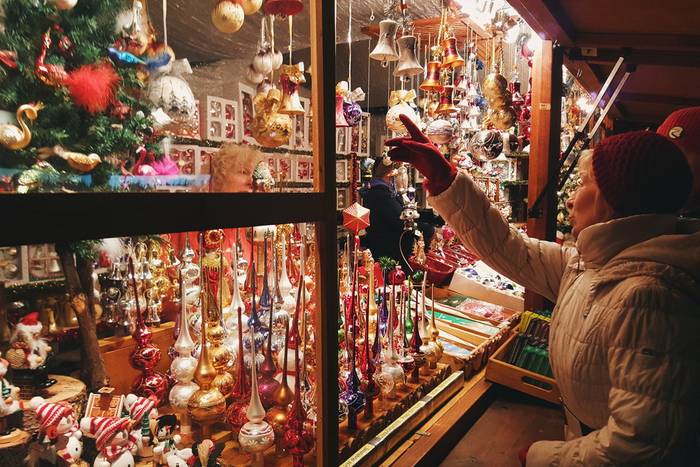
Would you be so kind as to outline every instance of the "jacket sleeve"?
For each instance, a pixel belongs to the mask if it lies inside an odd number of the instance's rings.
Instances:
[[[567,442],[549,441],[534,443],[528,452],[527,467],[567,465],[678,465],[679,459],[687,459],[687,448],[694,445],[698,421],[697,389],[700,384],[700,362],[697,353],[697,336],[700,331],[700,316],[697,312],[697,303],[658,284],[640,284],[620,305],[610,310],[612,317],[608,334],[608,371],[612,387],[608,396],[609,418],[606,426],[585,436]]]
[[[554,243],[530,238],[511,227],[496,208],[491,205],[489,200],[468,174],[459,173],[449,188],[438,195],[429,198],[429,202],[448,224],[452,226],[463,243],[493,269],[550,300],[555,302],[568,259],[574,254],[574,248],[566,248]]]

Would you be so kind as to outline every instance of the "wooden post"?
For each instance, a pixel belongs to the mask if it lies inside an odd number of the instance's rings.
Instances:
[[[315,340],[317,394],[316,462],[318,466],[337,465],[338,453],[338,347],[337,318],[339,299],[336,278],[338,273],[336,252],[337,242],[335,209],[336,204],[335,155],[335,8],[333,2],[321,0],[311,0],[310,5],[311,27],[311,47],[313,123],[314,189],[323,193],[323,220],[315,224],[317,244],[316,265],[317,277],[315,290],[317,310],[315,325],[316,335],[322,337]]]
[[[530,208],[546,184],[549,177],[557,170],[560,151],[562,72],[563,55],[561,47],[555,47],[552,41],[545,40],[533,56],[532,79],[532,128],[531,132],[528,192],[528,204]],[[529,218],[527,224],[527,232],[530,237],[551,241],[555,241],[557,202],[556,192],[552,192],[542,203],[542,215],[537,218]],[[545,299],[527,289],[525,297],[525,309],[541,309],[549,306]]]

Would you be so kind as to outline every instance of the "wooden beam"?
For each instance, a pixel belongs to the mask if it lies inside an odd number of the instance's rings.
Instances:
[[[687,67],[700,67],[700,51],[696,52],[690,51],[685,52],[653,50],[623,49],[595,48],[577,48],[571,48],[566,50],[566,54],[569,60],[590,63],[604,64],[613,63],[621,56],[625,56],[625,64],[648,65],[674,66]]]
[[[573,46],[576,35],[576,31],[571,21],[564,11],[560,4],[552,1],[540,0],[510,0],[508,2],[533,29],[539,35],[545,39],[558,42],[564,46]]]
[[[680,50],[700,50],[700,35],[666,34],[623,34],[579,32],[575,37],[575,45],[579,47],[618,47],[659,49]]]
[[[528,195],[528,209],[532,206],[552,175],[558,171],[558,160],[560,151],[562,71],[562,49],[554,46],[553,41],[543,41],[542,45],[533,58],[532,91],[532,130],[530,148]],[[557,200],[555,190],[551,191],[541,204],[542,215],[536,218],[528,218],[527,231],[530,237],[551,241],[555,241]],[[544,309],[545,299],[528,290],[525,297],[526,309]]]
[[[650,94],[627,92],[623,91],[618,98],[620,100],[630,102],[658,104],[663,104],[672,106],[685,107],[700,106],[700,97],[671,96],[667,95]]]

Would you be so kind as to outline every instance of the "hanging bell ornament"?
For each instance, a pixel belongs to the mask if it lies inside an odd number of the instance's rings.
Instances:
[[[343,96],[339,94],[336,94],[336,101],[335,112],[336,128],[344,128],[350,126],[345,118],[343,110],[343,106],[344,100]]]
[[[421,84],[419,88],[424,91],[433,91],[442,92],[443,86],[440,79],[440,75],[441,63],[437,61],[429,61],[427,68],[426,76],[424,80]]]
[[[451,115],[458,112],[459,110],[454,104],[453,100],[454,98],[454,86],[444,86],[444,89],[441,95],[440,103],[435,111],[439,115]]]
[[[280,69],[280,82],[283,91],[283,95],[281,107],[278,113],[289,115],[304,115],[305,111],[299,97],[299,84],[306,82],[304,75],[304,63],[300,62],[296,65],[282,65]]]
[[[399,60],[393,75],[397,77],[408,77],[418,75],[424,71],[416,57],[416,37],[411,35],[412,36],[403,36],[397,40],[399,52]]]
[[[394,90],[391,94],[389,100],[390,107],[385,118],[386,125],[391,130],[399,134],[406,134],[407,130],[399,118],[401,114],[407,115],[414,123],[418,124],[419,118],[412,106],[410,105],[415,98],[415,90]]]
[[[263,0],[239,0],[238,2],[243,9],[245,15],[250,15],[257,12],[262,6]]]
[[[211,13],[212,22],[214,25],[220,32],[229,34],[236,32],[242,27],[244,20],[244,9],[240,4],[232,0],[219,0]]]
[[[287,143],[292,130],[292,125],[290,117],[279,112],[282,98],[282,94],[280,90],[276,88],[272,88],[265,94],[256,94],[254,101],[255,116],[252,130],[253,136],[257,142],[266,147],[278,147]]]
[[[379,25],[380,29],[380,33],[378,43],[369,55],[370,58],[382,62],[397,61],[399,58],[396,48],[396,39],[395,39],[398,27],[398,22],[388,19],[386,19],[381,21]]]
[[[464,65],[465,63],[464,59],[460,55],[457,49],[455,37],[451,37],[446,39],[441,42],[444,53],[442,62],[442,66],[452,68],[458,68]]]
[[[264,12],[268,15],[289,16],[293,16],[299,13],[303,10],[303,4],[302,0],[267,0],[263,7]]]

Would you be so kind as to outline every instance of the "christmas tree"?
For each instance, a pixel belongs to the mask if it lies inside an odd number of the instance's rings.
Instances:
[[[28,131],[12,121],[13,128],[0,124],[0,175],[6,182],[4,190],[33,191],[102,191],[110,189],[110,177],[132,169],[138,158],[146,154],[153,158],[160,157],[159,138],[153,135],[152,105],[141,96],[148,70],[168,63],[171,58],[137,22],[117,33],[116,20],[119,14],[132,8],[131,2],[118,0],[4,0],[4,29],[0,34],[0,108],[13,114],[22,107],[21,119],[29,125]],[[26,145],[29,131],[32,140]]]

